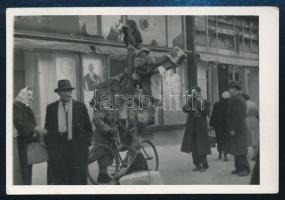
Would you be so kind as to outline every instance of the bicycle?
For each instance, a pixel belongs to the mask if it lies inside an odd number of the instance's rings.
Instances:
[[[88,177],[92,184],[97,184],[98,170],[99,172],[98,160],[92,160],[92,154],[98,152],[103,151],[105,156],[104,158],[109,158],[111,161],[107,168],[107,172],[111,177],[117,185],[119,178],[125,175],[132,164],[135,158],[139,152],[143,155],[146,161],[148,166],[148,170],[152,170],[157,171],[159,167],[159,163],[157,151],[154,145],[150,140],[144,139],[140,136],[137,136],[136,144],[136,148],[129,146],[123,145],[121,144],[119,135],[117,135],[112,141],[110,145],[103,144],[99,144],[93,147],[89,152],[89,156],[87,173]]]

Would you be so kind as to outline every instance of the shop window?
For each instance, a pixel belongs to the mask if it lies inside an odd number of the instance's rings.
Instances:
[[[184,35],[182,31],[182,17],[180,16],[167,16],[167,24],[168,42],[168,47],[173,47],[177,46],[183,49],[184,48]]]
[[[123,73],[125,68],[127,68],[127,57],[125,56],[110,56],[110,61],[109,59],[110,67],[110,77],[112,78],[116,78],[114,77],[120,76],[121,73]]]
[[[79,23],[80,33],[82,36],[86,36],[99,38],[103,37],[101,35],[101,20],[100,16],[95,15],[90,15],[86,16],[79,16]]]
[[[141,33],[143,40],[143,44],[148,45],[165,47],[166,45],[166,17],[164,16],[135,16],[131,15],[133,16],[128,16],[128,19],[132,19],[135,20],[138,27],[141,32]]]
[[[15,51],[14,58],[14,99],[19,92],[25,85],[25,74],[24,57],[24,53],[21,51]]]
[[[103,16],[105,15],[101,16],[102,20],[102,36],[107,40],[115,41],[119,42],[123,42],[123,34],[120,30],[121,26],[124,22],[124,16],[117,15],[111,16]]]
[[[19,29],[35,31],[38,31],[46,33],[52,33],[73,34],[79,34],[79,29],[78,16],[16,16],[15,19],[15,26],[16,30]]]

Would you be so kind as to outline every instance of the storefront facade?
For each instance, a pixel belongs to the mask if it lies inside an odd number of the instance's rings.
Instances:
[[[86,81],[90,70],[89,66],[93,65],[95,74],[99,77],[96,81],[101,82],[115,77],[121,73],[127,65],[127,51],[122,39],[122,35],[117,31],[120,24],[127,19],[135,20],[141,32],[143,39],[143,45],[150,48],[154,57],[162,56],[172,48],[177,45],[189,55],[193,52],[189,40],[188,30],[195,26],[195,30],[191,37],[194,41],[195,50],[198,58],[195,66],[186,61],[173,72],[168,72],[152,77],[152,94],[165,96],[174,95],[182,96],[187,89],[196,82],[202,89],[203,96],[213,102],[217,101],[221,92],[229,80],[240,81],[245,91],[253,95],[252,99],[258,103],[258,47],[255,53],[256,46],[253,39],[250,40],[250,51],[239,48],[238,52],[237,39],[233,39],[234,49],[228,49],[227,45],[223,47],[221,42],[215,42],[215,40],[228,42],[226,34],[219,33],[220,29],[216,28],[217,32],[212,34],[213,25],[208,25],[214,22],[218,25],[223,23],[216,18],[200,17],[192,18],[193,25],[188,23],[187,17],[181,16],[33,16],[15,17],[14,50],[14,95],[25,86],[33,87],[35,94],[34,109],[38,123],[43,125],[44,121],[46,105],[58,99],[54,90],[57,86],[57,80],[67,77],[76,88],[73,94],[74,99],[85,102],[93,95]],[[156,116],[156,125],[159,127],[183,125],[187,116],[180,110],[158,110]],[[174,104],[175,108],[180,108],[183,103],[183,98],[179,98],[167,104]],[[196,66],[195,79],[188,77]],[[242,44],[248,44],[245,36]],[[240,30],[233,25],[233,30]],[[233,38],[238,37],[234,33]],[[90,110],[90,118],[93,112]],[[246,22],[247,19],[240,19]],[[254,38],[251,34],[250,38]]]

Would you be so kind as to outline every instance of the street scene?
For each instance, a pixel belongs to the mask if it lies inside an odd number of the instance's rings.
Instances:
[[[158,151],[160,165],[159,170],[161,172],[162,184],[179,185],[183,185],[187,184],[196,185],[203,184],[208,185],[212,185],[219,184],[224,185],[228,184],[237,185],[249,184],[250,180],[250,176],[244,177],[238,177],[230,173],[233,169],[233,157],[229,157],[228,163],[218,159],[218,153],[216,148],[212,148],[212,154],[209,156],[208,161],[211,165],[209,170],[205,173],[193,172],[192,170],[194,166],[191,161],[191,157],[189,154],[185,154],[180,151],[180,145],[182,138],[182,130],[178,130],[174,132],[158,133],[153,139]],[[34,171],[32,181],[34,185],[41,185],[46,183],[46,163],[44,163],[35,165],[33,169]],[[253,154],[251,149],[249,149],[249,161],[252,168],[254,163],[255,162],[250,159]]]
[[[15,16],[14,21],[13,78],[13,185],[186,185],[258,185],[260,177],[259,170],[259,81],[259,18],[254,16],[216,16],[110,15],[52,15],[36,16]]]

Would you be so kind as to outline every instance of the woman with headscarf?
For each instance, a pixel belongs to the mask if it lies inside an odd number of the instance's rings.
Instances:
[[[18,95],[15,99],[13,106],[13,118],[14,126],[16,129],[18,134],[17,138],[17,142],[19,154],[19,162],[23,181],[23,185],[31,185],[32,177],[32,165],[28,165],[27,146],[32,142],[39,141],[40,138],[42,143],[43,139],[43,135],[47,133],[46,130],[36,125],[35,117],[31,107],[32,107],[33,97],[33,92],[30,87],[25,87],[20,91]]]

